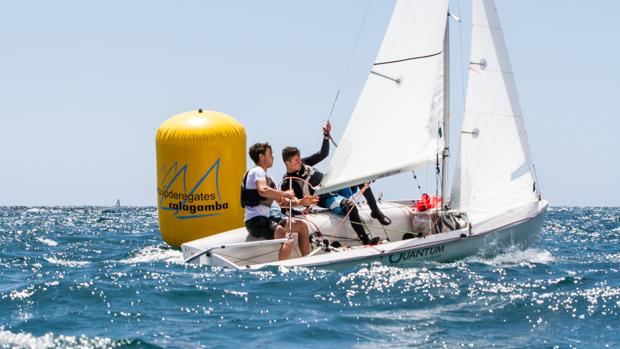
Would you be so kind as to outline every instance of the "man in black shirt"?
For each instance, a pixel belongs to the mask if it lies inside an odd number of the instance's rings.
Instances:
[[[286,166],[287,172],[281,185],[281,190],[285,191],[290,189],[290,181],[286,177],[293,177],[292,184],[292,188],[297,198],[302,198],[308,195],[314,195],[314,187],[319,186],[324,174],[313,167],[329,155],[329,142],[331,127],[329,121],[323,128],[324,137],[320,151],[307,157],[301,158],[299,149],[290,146],[283,149],[282,156]],[[318,200],[319,207],[329,208],[333,212],[340,215],[345,215],[350,209],[349,218],[352,226],[363,244],[375,244],[379,241],[378,237],[370,239],[364,228],[355,203],[349,199],[358,188],[346,188],[337,192],[333,192],[319,195]],[[378,207],[376,200],[370,188],[367,188],[363,193],[367,202],[371,209],[371,216],[376,219],[383,225],[387,225],[391,224],[391,220],[382,213]],[[360,184],[359,188],[364,187]]]

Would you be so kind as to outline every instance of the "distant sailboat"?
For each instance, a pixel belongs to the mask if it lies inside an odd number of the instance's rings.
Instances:
[[[101,212],[106,213],[121,213],[122,208],[121,206],[120,199],[117,198],[116,204],[112,207],[107,209],[105,209]]]
[[[182,247],[186,262],[225,266],[240,269],[257,269],[269,266],[319,266],[334,267],[366,262],[397,264],[419,260],[448,261],[486,251],[495,253],[511,246],[526,247],[536,240],[541,229],[547,204],[537,188],[521,108],[502,30],[493,0],[473,0],[471,54],[467,96],[458,157],[451,196],[448,192],[449,120],[449,59],[448,0],[398,0],[374,65],[337,149],[317,193],[325,193],[428,166],[440,168],[442,206],[423,211],[413,209],[410,202],[381,202],[381,210],[393,220],[389,227],[379,226],[370,217],[370,210],[363,204],[359,210],[367,229],[374,235],[384,238],[383,244],[362,246],[350,226],[341,224],[341,217],[326,213],[310,214],[302,217],[315,233],[315,248],[308,256],[277,261],[277,253],[282,241],[255,240],[242,228],[185,243]]]

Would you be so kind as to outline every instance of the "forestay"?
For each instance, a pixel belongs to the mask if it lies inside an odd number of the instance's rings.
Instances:
[[[537,201],[528,143],[515,82],[494,1],[490,0],[474,0],[472,11],[472,28],[471,61],[459,156],[457,163],[452,191],[451,207],[467,211],[471,221],[480,221],[505,212],[512,208]]]
[[[374,65],[318,192],[323,193],[410,170],[435,161],[443,146],[440,128],[443,118],[443,45],[448,7],[448,0],[402,0],[396,2],[394,11]]]

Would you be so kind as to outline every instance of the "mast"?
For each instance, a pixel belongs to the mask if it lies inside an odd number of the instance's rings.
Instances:
[[[442,157],[441,173],[442,177],[441,182],[441,187],[442,207],[447,208],[448,204],[446,195],[450,192],[448,191],[449,157],[449,138],[450,132],[449,128],[450,108],[450,71],[449,66],[450,62],[449,41],[449,24],[450,14],[448,13],[446,17],[446,22],[443,46],[443,66],[444,72],[443,76],[444,80],[443,82],[444,110],[442,130],[444,141],[444,147]]]

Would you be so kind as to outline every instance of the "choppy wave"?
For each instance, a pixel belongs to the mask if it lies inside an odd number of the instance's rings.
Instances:
[[[52,256],[53,257],[44,257],[45,260],[52,264],[54,264],[66,267],[82,267],[89,264],[91,262],[86,261],[66,260],[57,258]]]
[[[97,207],[45,208],[0,208],[0,321],[0,347],[34,348],[171,347],[385,347],[501,347],[568,348],[615,347],[620,341],[620,228],[620,208],[550,208],[540,239],[527,250],[515,249],[493,257],[474,256],[450,263],[419,263],[405,267],[361,265],[342,271],[299,268],[285,268],[245,272],[183,264],[181,252],[162,243],[154,208],[127,208],[120,214],[104,212]]]
[[[467,261],[482,263],[494,266],[508,266],[512,265],[525,266],[532,266],[536,264],[548,264],[554,261],[553,255],[548,251],[535,248],[530,248],[523,250],[515,248],[491,258],[482,258],[478,256],[474,256],[467,258]]]
[[[1,297],[5,298],[7,297],[13,300],[23,300],[28,298],[34,294],[34,289],[33,287],[29,287],[24,289],[19,290],[15,290],[11,291],[8,295],[4,295]]]
[[[183,256],[180,251],[160,246],[149,246],[144,248],[137,252],[134,256],[120,261],[122,263],[129,264],[148,263],[158,261],[164,261],[168,263],[172,263],[183,264]]]
[[[58,245],[59,244],[55,241],[50,239],[39,237],[35,239],[36,240],[50,247],[54,247]]]
[[[114,340],[109,338],[101,337],[72,336],[56,335],[53,333],[47,333],[41,336],[35,336],[29,333],[15,333],[7,331],[0,327],[0,348],[40,349],[47,348],[77,348],[81,349],[112,348],[128,347],[132,346],[141,347],[145,344],[134,340]]]

